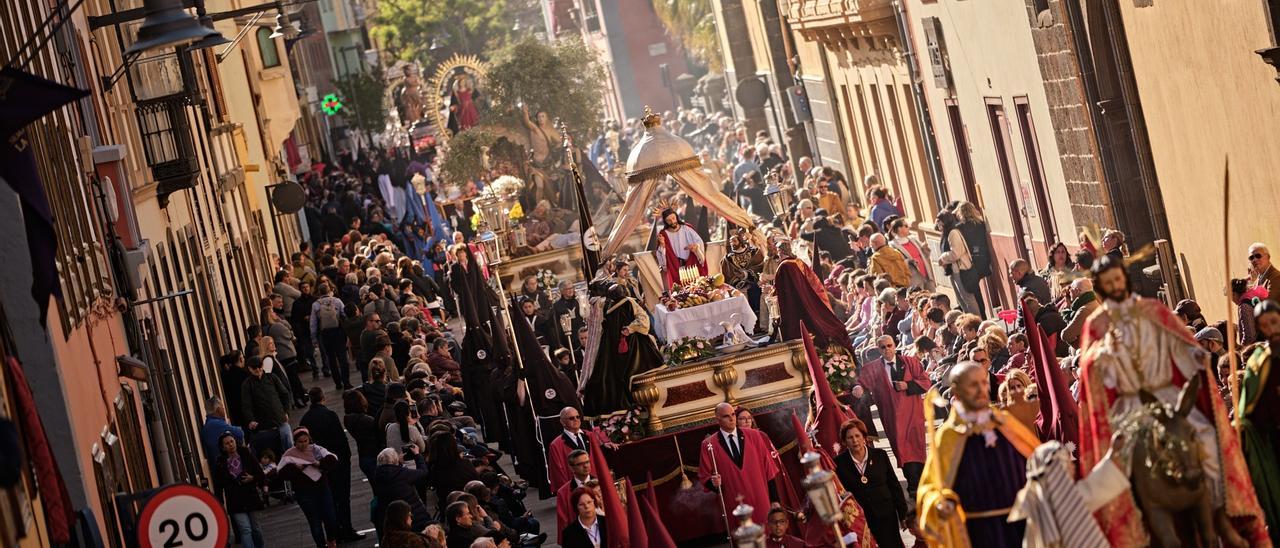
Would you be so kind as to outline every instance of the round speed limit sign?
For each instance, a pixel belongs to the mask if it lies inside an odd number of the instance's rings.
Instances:
[[[227,515],[218,500],[208,491],[189,484],[175,484],[160,489],[146,503],[140,515],[137,530],[139,546],[159,548],[221,548],[227,545],[229,526]]]

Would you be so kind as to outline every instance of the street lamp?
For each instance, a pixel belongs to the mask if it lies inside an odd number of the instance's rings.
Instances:
[[[126,57],[136,55],[148,50],[171,46],[181,46],[220,34],[216,30],[202,25],[200,21],[186,12],[180,0],[144,0],[145,18],[138,30],[137,39],[125,52]]]
[[[744,503],[740,503],[733,512],[734,516],[738,518],[740,525],[733,533],[734,544],[738,548],[766,548],[764,537],[764,528],[760,525],[753,522],[751,518],[754,508]]]
[[[764,195],[775,217],[787,217],[793,196],[792,195],[793,187],[788,184],[780,184],[780,179],[776,172],[771,172],[768,177],[769,183],[764,191]]]
[[[815,452],[808,452],[801,458],[801,464],[810,471],[803,481],[802,485],[818,516],[823,522],[832,526],[837,540],[842,538],[839,527],[838,520],[842,513],[840,505],[840,498],[835,486],[835,475],[821,466],[820,456]]]
[[[487,230],[478,235],[478,239],[484,249],[487,261],[490,265],[501,262],[501,247],[499,243],[499,239],[494,232]]]

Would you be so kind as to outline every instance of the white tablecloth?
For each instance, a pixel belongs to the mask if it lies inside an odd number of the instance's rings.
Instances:
[[[709,338],[725,333],[718,323],[730,321],[731,314],[739,314],[737,319],[748,334],[754,330],[758,319],[744,295],[692,307],[671,311],[661,304],[657,305],[654,312],[654,333],[663,343],[675,341],[685,337]]]

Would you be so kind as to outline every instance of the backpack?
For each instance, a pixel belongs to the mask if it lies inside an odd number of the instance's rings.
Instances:
[[[320,301],[320,307],[317,316],[317,324],[320,330],[326,330],[340,327],[340,316],[336,299],[332,297],[326,297]]]

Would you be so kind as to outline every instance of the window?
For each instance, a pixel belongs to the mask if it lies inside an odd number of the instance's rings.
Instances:
[[[263,68],[279,67],[281,64],[280,58],[275,39],[271,37],[273,30],[263,27],[258,29],[256,35]]]
[[[582,0],[582,10],[586,27],[589,32],[598,32],[601,30],[598,12],[596,4],[596,0]]]
[[[1029,0],[1029,14],[1031,18],[1030,24],[1034,28],[1045,28],[1053,25],[1053,18],[1049,0]]]

